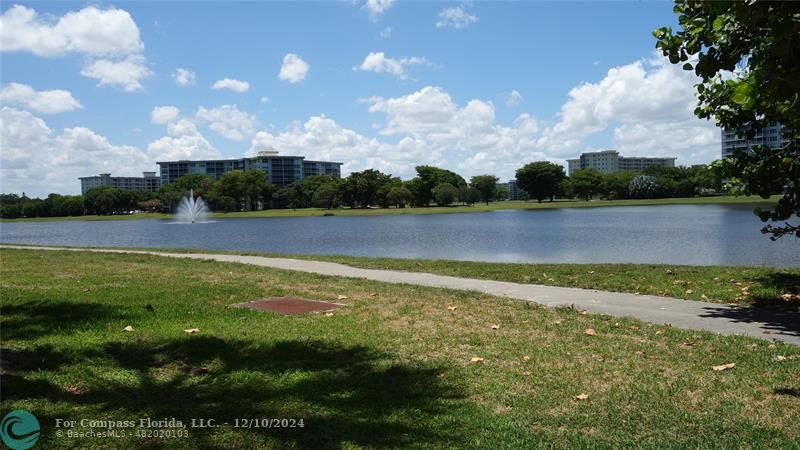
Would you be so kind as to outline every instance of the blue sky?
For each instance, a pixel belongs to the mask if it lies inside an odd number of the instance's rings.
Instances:
[[[265,149],[345,162],[345,172],[373,167],[408,178],[418,163],[437,164],[468,176],[492,172],[507,180],[525,162],[542,159],[561,162],[586,150],[613,148],[630,155],[673,155],[683,164],[707,162],[719,155],[719,136],[712,124],[692,118],[694,76],[668,64],[654,52],[653,28],[676,22],[670,2],[413,2],[374,0],[331,2],[115,2],[3,3],[0,38],[3,151],[0,184],[2,191],[77,193],[77,177],[98,173],[131,174],[155,169],[155,160],[210,157],[239,157]],[[186,74],[181,85],[176,76],[180,68]]]

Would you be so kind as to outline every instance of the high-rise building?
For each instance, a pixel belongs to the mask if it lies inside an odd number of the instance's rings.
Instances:
[[[759,132],[751,139],[738,138],[736,130],[724,129],[721,132],[721,158],[732,156],[735,150],[742,150],[751,151],[754,146],[765,145],[771,148],[777,148],[788,144],[790,138],[789,134],[783,125],[779,123],[771,123]]]
[[[141,191],[154,192],[158,190],[160,186],[160,179],[155,172],[143,172],[143,177],[112,177],[110,173],[99,174],[98,176],[80,177],[81,185],[81,193],[84,194],[89,190],[96,187],[107,186],[118,189],[129,191]]]
[[[509,200],[519,200],[525,191],[518,187],[516,180],[512,180],[502,183],[497,183],[496,188],[504,188],[508,190],[509,194]]]
[[[341,162],[308,161],[302,156],[279,156],[278,151],[261,151],[254,157],[250,157],[235,159],[211,160],[198,160],[194,161],[186,160],[156,162],[160,167],[160,177],[162,185],[172,183],[182,176],[189,174],[202,174],[218,179],[226,172],[237,170],[245,171],[255,169],[265,172],[268,181],[277,186],[285,186],[309,176],[329,174],[341,178]]]
[[[567,160],[568,166],[568,174],[571,175],[577,170],[584,169],[594,169],[605,174],[622,171],[641,171],[648,167],[652,166],[675,167],[675,163],[676,157],[626,157],[620,156],[619,152],[612,150],[607,150],[603,151],[582,153],[579,158],[571,159]]]

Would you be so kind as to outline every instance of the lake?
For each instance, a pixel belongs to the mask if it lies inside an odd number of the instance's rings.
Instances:
[[[199,224],[176,224],[166,220],[10,222],[0,224],[0,241],[7,243],[82,246],[171,247],[282,253],[489,261],[494,262],[611,263],[640,263],[800,267],[800,240],[787,236],[774,243],[759,231],[762,224],[748,205],[667,205],[651,206],[572,208],[545,210],[513,210],[478,213],[417,215],[225,219]]]

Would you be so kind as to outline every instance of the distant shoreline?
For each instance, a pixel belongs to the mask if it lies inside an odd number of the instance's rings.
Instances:
[[[577,200],[558,200],[554,202],[518,201],[503,201],[469,206],[390,208],[353,209],[349,208],[327,209],[317,208],[287,209],[271,209],[265,210],[222,213],[214,212],[208,216],[214,219],[239,218],[302,217],[320,217],[328,215],[339,216],[406,215],[462,213],[471,213],[506,210],[527,210],[596,207],[679,205],[730,204],[774,204],[780,196],[776,196],[766,199],[756,196],[741,197],[727,196],[708,197],[608,200],[593,200],[588,202]],[[0,219],[0,223],[13,222],[67,221],[136,220],[147,219],[172,219],[174,214],[158,213],[136,213],[138,214],[101,216],[95,215],[7,219]]]

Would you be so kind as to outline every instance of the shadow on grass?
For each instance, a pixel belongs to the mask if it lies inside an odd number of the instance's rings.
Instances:
[[[800,308],[800,300],[787,300],[782,297],[782,294],[789,294],[800,295],[800,273],[794,273],[777,271],[773,271],[766,274],[755,277],[754,281],[762,288],[764,292],[755,292],[752,298],[753,306],[764,308],[793,310],[796,311]]]
[[[2,328],[0,334],[3,340],[29,340],[52,334],[65,333],[70,333],[77,330],[95,328],[99,324],[120,320],[126,318],[127,314],[120,313],[118,308],[95,303],[74,302],[43,300],[33,300],[22,303],[0,306],[0,317],[2,317]]]
[[[774,334],[779,334],[791,336],[800,336],[800,313],[773,309],[769,309],[754,307],[733,307],[721,306],[719,307],[707,307],[703,309],[707,312],[700,317],[719,318],[723,318],[731,320],[735,322],[750,323],[758,323],[765,329]]]
[[[14,358],[10,359],[11,378],[4,378],[3,400],[45,399],[51,402],[91,408],[101,412],[104,418],[174,417],[187,423],[193,418],[212,418],[221,423],[253,418],[304,418],[304,428],[228,430],[227,439],[233,438],[242,447],[272,445],[305,448],[339,448],[347,445],[381,447],[425,446],[430,447],[461,447],[468,443],[463,426],[436,426],[438,415],[451,416],[464,407],[463,394],[450,374],[439,368],[397,364],[392,356],[361,346],[340,346],[320,341],[286,340],[267,345],[241,340],[225,340],[213,337],[194,336],[158,344],[132,343],[110,343],[99,349],[88,350],[76,360],[84,362],[80,372],[87,388],[82,392],[68,391],[47,382],[26,382],[19,376],[30,364],[15,365]],[[214,438],[215,429],[192,429],[191,447],[209,447],[220,445]],[[107,373],[120,370],[135,374],[136,380],[118,381]],[[56,416],[36,412],[46,424]],[[16,355],[18,363],[27,360]],[[101,370],[87,370],[87,365]],[[39,357],[28,355],[28,360]],[[51,355],[49,359],[61,361]]]

